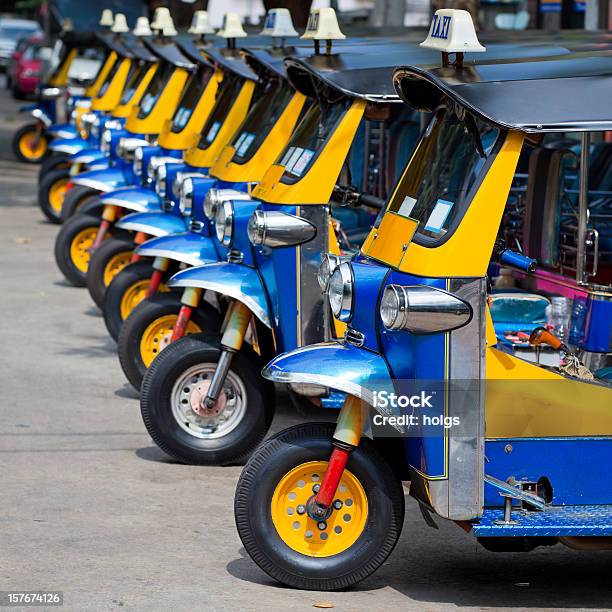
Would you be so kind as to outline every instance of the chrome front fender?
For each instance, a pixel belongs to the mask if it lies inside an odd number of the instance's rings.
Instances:
[[[206,289],[229,296],[245,304],[261,322],[271,329],[271,318],[264,288],[260,277],[256,270],[244,265],[224,262],[201,265],[200,266],[181,271],[174,275],[167,284],[168,287],[177,288],[193,287]]]
[[[157,212],[151,212],[133,213],[122,218],[115,226],[120,229],[138,232],[142,232],[149,235],[158,237],[184,232],[186,231],[185,220],[181,217],[166,212],[161,211]]]
[[[277,383],[306,383],[315,384],[341,391],[359,398],[374,407],[374,393],[383,391],[394,393],[394,386],[386,362],[381,356],[368,350],[344,343],[336,342],[326,342],[303,347],[283,354],[273,359],[261,372],[264,377]]]
[[[215,263],[219,261],[218,253],[213,242],[213,238],[190,232],[186,232],[151,239],[139,246],[135,251],[138,255],[150,257],[162,257],[194,266],[198,266],[209,263]]]
[[[56,152],[66,153],[72,156],[80,153],[84,150],[90,148],[90,143],[84,139],[75,137],[73,138],[58,138],[53,140],[49,145],[49,149]]]
[[[82,142],[87,145],[70,156],[69,162],[83,164],[90,164],[102,160],[107,160],[107,158],[103,152],[98,148],[92,148],[85,140],[79,139],[79,146]]]
[[[108,168],[108,169],[89,171],[76,176],[71,180],[75,185],[79,185],[93,189],[102,192],[106,193],[117,189],[126,186],[126,179],[122,170],[118,168]]]
[[[104,203],[119,206],[125,209],[137,212],[159,212],[162,207],[163,201],[152,189],[144,187],[133,187],[129,186],[114,190],[104,194],[100,199]]]

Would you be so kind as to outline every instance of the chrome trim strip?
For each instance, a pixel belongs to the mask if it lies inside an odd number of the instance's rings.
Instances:
[[[152,248],[148,248],[143,245],[134,250],[136,254],[147,257],[160,257],[184,263],[193,266],[200,266],[211,262],[211,260],[205,260],[175,251]]]
[[[89,187],[96,190],[103,192],[109,192],[117,189],[117,187],[109,185],[106,183],[92,179],[75,177],[72,182],[77,185],[80,185],[85,187]]]

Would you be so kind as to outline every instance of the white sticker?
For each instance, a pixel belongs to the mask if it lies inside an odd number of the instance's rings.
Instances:
[[[444,200],[438,199],[434,208],[427,221],[424,230],[430,231],[438,233],[441,231],[444,224],[454,205],[454,203]]]
[[[217,135],[218,132],[220,128],[221,124],[219,121],[215,121],[212,125],[206,137],[206,140],[208,143],[212,143]]]
[[[401,204],[397,214],[405,217],[409,218],[412,212],[417,201],[416,199],[410,196],[406,196]]]
[[[292,155],[295,149],[295,147],[290,147],[286,150],[285,154],[281,160],[280,165],[284,166],[286,167],[288,162]]]
[[[238,151],[238,154],[241,158],[245,155],[255,138],[255,134],[247,134]]]
[[[304,149],[300,147],[296,147],[288,161],[285,165],[285,169],[287,172],[291,172],[295,164],[298,160],[304,150]]]
[[[177,114],[175,123],[177,127],[181,129],[184,128],[188,121],[190,116],[190,110],[185,108],[181,108]]]
[[[234,145],[233,145],[236,151],[238,151],[247,134],[246,132],[242,132],[238,139],[234,142]]]
[[[149,112],[153,106],[155,101],[155,98],[149,94],[144,100],[141,106],[145,113]]]
[[[293,174],[299,177],[301,177],[305,169],[308,165],[310,161],[315,155],[315,150],[304,149],[298,160],[294,164],[290,171]]]

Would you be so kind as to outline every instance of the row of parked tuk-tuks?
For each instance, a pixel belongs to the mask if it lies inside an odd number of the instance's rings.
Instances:
[[[215,40],[205,12],[197,11],[188,34],[177,34],[167,8],[129,30],[124,15],[103,13],[98,34],[63,34],[64,51],[32,111],[35,121],[19,134],[24,159],[40,161],[39,202],[44,216],[60,226],[54,249],[58,267],[70,284],[87,287],[117,345],[122,372],[140,394],[143,423],[158,447],[179,462],[207,465],[245,464],[235,495],[235,523],[248,554],[270,576],[293,587],[319,590],[344,588],[365,578],[385,561],[398,539],[404,516],[404,482],[430,527],[443,518],[455,522],[491,551],[524,551],[560,543],[578,549],[612,548],[612,484],[606,469],[612,449],[612,34],[541,35],[530,33],[479,41],[467,11],[438,9],[423,43],[421,34],[345,38],[331,9],[313,9],[305,33],[299,38],[286,8],[269,11],[261,35],[247,37],[236,14],[227,14]],[[324,409],[337,412],[336,423],[306,422],[265,439],[278,401],[288,401],[308,418]],[[71,62],[93,48],[102,58],[96,76],[78,91],[69,78]]]

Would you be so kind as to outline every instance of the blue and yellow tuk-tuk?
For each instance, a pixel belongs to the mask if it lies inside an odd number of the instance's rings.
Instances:
[[[307,423],[281,432],[262,444],[245,466],[235,493],[235,522],[248,554],[269,576],[296,588],[326,590],[343,588],[360,581],[380,567],[397,543],[404,516],[404,480],[429,526],[447,518],[472,535],[489,550],[518,552],[561,543],[576,549],[609,549],[612,542],[612,493],[606,471],[612,448],[612,393],[610,378],[610,317],[596,325],[602,341],[596,348],[589,344],[590,325],[576,344],[560,335],[558,308],[546,325],[533,325],[528,333],[529,359],[519,356],[495,321],[493,277],[491,263],[511,271],[525,302],[512,313],[517,330],[533,322],[528,292],[553,299],[567,295],[552,279],[559,261],[546,257],[555,252],[567,252],[566,270],[573,266],[575,277],[566,283],[588,294],[586,306],[592,317],[612,294],[607,278],[609,261],[602,237],[609,229],[610,191],[590,189],[591,155],[612,128],[612,46],[572,40],[551,55],[492,60],[477,39],[469,15],[465,11],[437,10],[424,45],[442,52],[440,66],[402,66],[393,75],[397,91],[408,105],[431,113],[431,118],[384,211],[356,257],[350,262],[327,256],[320,276],[332,315],[347,326],[343,340],[307,346],[273,359],[262,372],[267,379],[291,385],[308,385],[313,395],[335,389],[348,394],[336,424]],[[554,155],[567,147],[561,135],[573,142],[575,181],[567,190],[563,168]],[[518,239],[508,245],[507,207],[532,221],[522,226],[510,225]],[[518,183],[526,178],[531,207],[516,207]],[[542,174],[544,160],[555,164],[556,171]],[[476,61],[463,58],[468,52],[482,52]]]

